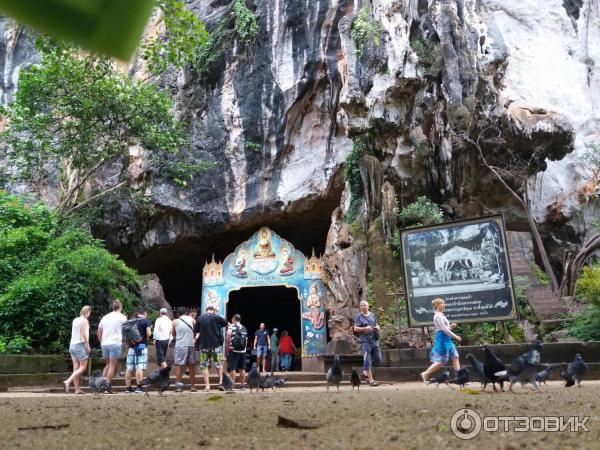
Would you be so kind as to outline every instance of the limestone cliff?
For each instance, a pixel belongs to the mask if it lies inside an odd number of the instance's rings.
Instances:
[[[266,224],[307,253],[312,246],[325,253],[329,287],[330,333],[337,339],[352,340],[347,327],[360,299],[365,298],[370,243],[392,235],[394,197],[404,204],[423,194],[441,204],[449,217],[458,218],[503,211],[510,229],[526,230],[525,216],[481,162],[476,149],[467,140],[480,138],[482,150],[494,164],[506,164],[507,148],[528,155],[545,155],[528,189],[534,212],[557,267],[565,248],[581,244],[600,208],[597,193],[582,197],[579,188],[588,175],[577,160],[589,141],[600,140],[600,2],[596,0],[570,1],[496,0],[325,0],[311,1],[255,0],[246,2],[259,20],[260,38],[251,46],[242,46],[226,28],[231,27],[232,1],[188,0],[187,6],[207,23],[207,27],[221,39],[210,66],[171,70],[154,80],[175,94],[178,114],[186,121],[193,145],[187,157],[190,161],[207,160],[216,164],[182,189],[145,166],[143,150],[132,153],[133,172],[143,178],[150,207],[144,209],[122,197],[106,205],[101,220],[94,225],[94,232],[142,272],[157,272],[168,295],[189,303],[198,298],[201,265],[213,251],[222,258],[261,224]],[[3,20],[3,68],[0,81],[4,103],[12,95],[20,66],[36,58],[29,41]],[[360,163],[364,192],[355,232],[343,219],[351,198],[343,180],[342,166],[358,136],[367,139],[371,154]],[[148,79],[141,59],[132,62],[131,75]],[[355,30],[359,15],[371,31],[357,41]]]

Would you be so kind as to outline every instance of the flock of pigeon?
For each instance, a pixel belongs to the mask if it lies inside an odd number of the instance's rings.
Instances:
[[[462,388],[471,381],[479,381],[483,392],[489,383],[492,383],[494,391],[497,392],[496,383],[500,384],[500,389],[504,392],[504,381],[510,382],[509,391],[513,392],[513,385],[518,382],[523,386],[530,382],[538,392],[540,383],[546,384],[552,370],[557,366],[563,366],[559,373],[566,386],[580,385],[587,373],[588,366],[583,360],[580,354],[576,354],[574,361],[568,364],[564,363],[555,365],[541,364],[541,354],[542,342],[536,340],[529,350],[516,358],[508,365],[498,358],[488,345],[483,346],[485,354],[485,359],[482,363],[471,353],[465,355],[471,365],[471,373],[464,367],[458,370],[451,379],[449,369],[445,369],[437,376],[429,380],[429,384],[437,383],[437,387],[443,383],[447,385],[454,384],[458,385]]]
[[[488,345],[484,345],[485,359],[482,363],[471,353],[465,355],[471,365],[471,372],[465,367],[459,369],[451,379],[450,369],[443,369],[441,373],[428,381],[428,385],[437,383],[437,388],[442,383],[448,385],[455,384],[463,388],[471,381],[479,381],[483,392],[490,382],[497,393],[496,382],[504,392],[504,381],[510,382],[509,391],[513,392],[513,385],[519,381],[523,386],[530,382],[535,389],[539,391],[539,383],[546,383],[554,367],[559,365],[564,367],[560,371],[560,376],[565,382],[566,387],[580,385],[587,373],[588,366],[583,360],[580,354],[576,355],[573,362],[554,365],[541,364],[541,348],[543,344],[539,341],[535,341],[529,350],[516,358],[508,365],[498,358]],[[288,379],[275,377],[273,371],[262,378],[255,362],[248,374],[247,384],[251,392],[283,386]],[[147,396],[150,387],[156,388],[161,396],[169,388],[171,366],[155,370],[142,380],[141,386]],[[332,365],[326,373],[327,392],[330,386],[336,386],[338,392],[344,376],[340,361],[339,355],[335,355]],[[101,375],[101,371],[97,370],[90,375],[89,386],[93,393],[112,392],[109,380]],[[229,393],[234,390],[234,383],[228,373],[224,371],[222,383],[224,390]],[[350,379],[352,387],[360,388],[361,380],[357,372],[353,368]]]

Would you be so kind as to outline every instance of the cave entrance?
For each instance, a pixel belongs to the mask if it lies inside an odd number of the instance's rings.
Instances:
[[[248,329],[252,340],[260,322],[265,322],[269,330],[276,326],[280,331],[287,328],[301,352],[301,370],[318,370],[322,366],[318,357],[325,353],[327,341],[324,300],[325,289],[322,279],[322,260],[313,254],[308,258],[291,244],[266,227],[262,227],[246,241],[239,245],[223,262],[213,259],[203,267],[201,311],[205,311],[208,306],[212,306],[220,314],[229,318],[238,311],[242,316],[242,322]]]
[[[299,295],[297,289],[283,286],[264,286],[260,287],[246,287],[230,292],[226,306],[226,319],[231,322],[233,314],[240,314],[242,323],[246,328],[248,332],[249,346],[253,345],[255,332],[259,329],[260,323],[264,322],[271,336],[273,328],[279,329],[279,337],[285,329],[292,338],[296,347],[300,350],[302,341],[301,334],[301,308]],[[301,370],[301,362],[294,358],[291,370]]]

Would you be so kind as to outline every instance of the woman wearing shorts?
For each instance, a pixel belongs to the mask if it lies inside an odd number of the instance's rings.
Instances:
[[[75,394],[84,394],[80,387],[80,376],[84,373],[87,368],[87,361],[89,357],[90,348],[89,341],[89,324],[88,320],[91,310],[90,306],[81,307],[80,316],[74,319],[72,323],[72,330],[69,350],[73,364],[73,372],[69,378],[63,382],[66,393],[69,393],[70,384],[73,383],[75,387]]]

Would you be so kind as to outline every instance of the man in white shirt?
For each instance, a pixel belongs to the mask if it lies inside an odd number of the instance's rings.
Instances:
[[[167,366],[166,355],[168,347],[172,334],[172,321],[168,316],[168,312],[166,308],[160,308],[160,316],[155,320],[154,333],[153,337],[155,341],[156,355],[158,366],[163,368]]]
[[[122,305],[119,300],[115,300],[112,305],[113,311],[105,315],[100,321],[97,332],[97,337],[100,342],[102,351],[102,355],[106,362],[102,375],[110,380],[115,376],[116,365],[122,349],[122,325],[127,319],[125,315],[121,313]]]

